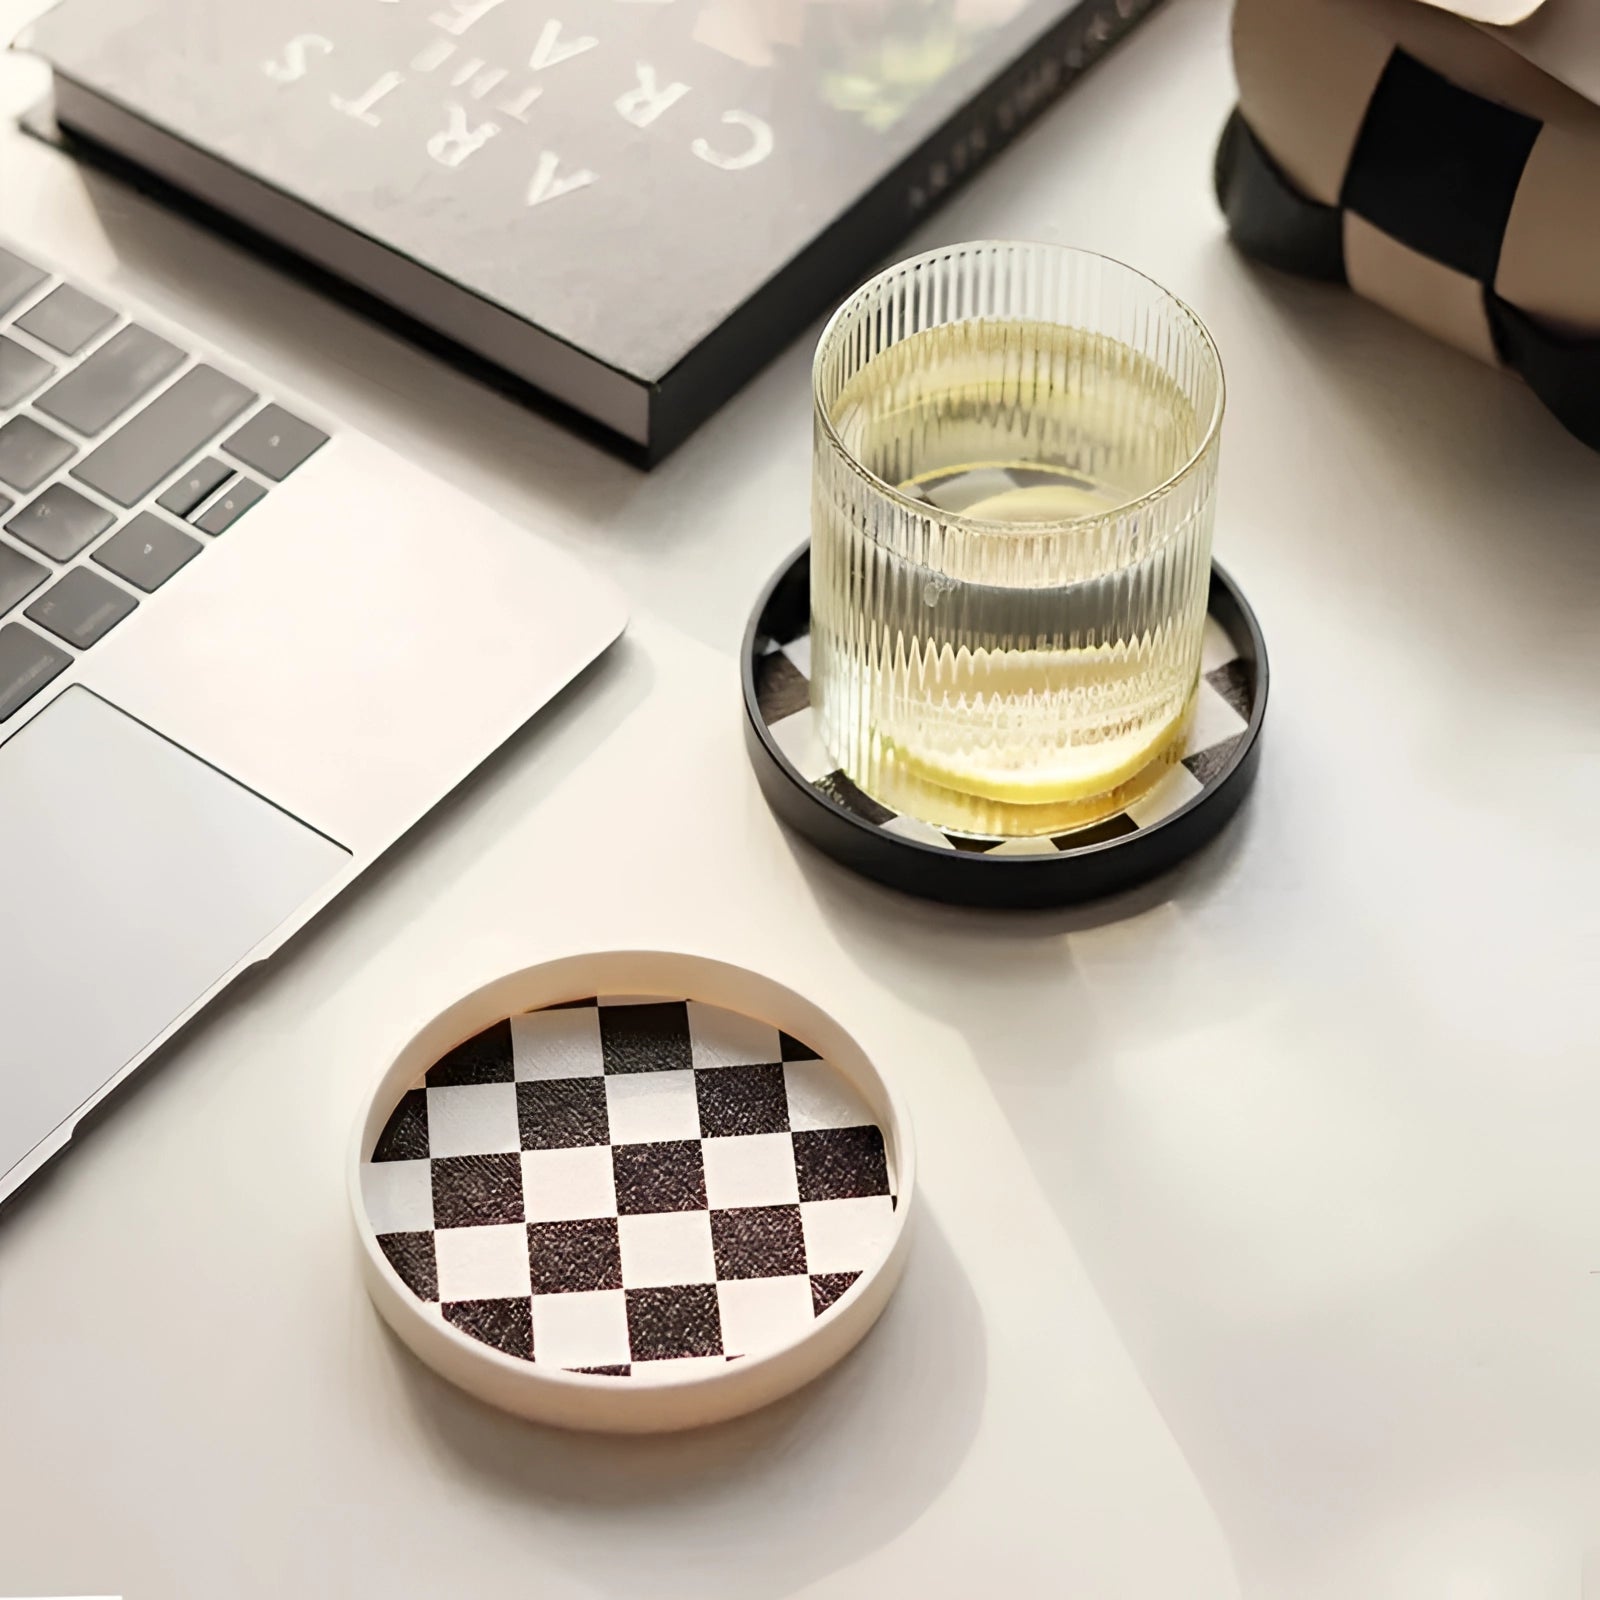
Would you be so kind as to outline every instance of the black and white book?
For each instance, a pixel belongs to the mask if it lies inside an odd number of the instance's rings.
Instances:
[[[788,341],[877,265],[925,211],[1004,143],[1157,0],[268,0],[63,0],[18,42],[51,63],[59,125],[325,270],[591,419],[648,462],[678,443]]]

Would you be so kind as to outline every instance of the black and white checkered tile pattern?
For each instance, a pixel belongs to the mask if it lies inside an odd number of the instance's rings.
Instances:
[[[1215,617],[1208,617],[1202,647],[1202,673],[1193,720],[1182,760],[1128,810],[1087,828],[1051,837],[983,840],[951,835],[917,819],[895,813],[867,796],[839,769],[818,737],[810,701],[810,634],[786,641],[760,640],[755,670],[759,714],[786,760],[805,781],[849,811],[892,834],[940,847],[996,855],[1048,855],[1085,848],[1129,835],[1164,819],[1194,798],[1225,772],[1248,725],[1255,695],[1255,676],[1250,663]]]
[[[454,1049],[401,1098],[361,1171],[364,1208],[386,1258],[414,1294],[448,1323],[509,1354],[571,1370],[667,1380],[791,1343],[883,1257],[892,1233],[896,1189],[880,1128],[846,1079],[804,1045],[767,1024],[693,1001],[609,997],[513,1016]]]

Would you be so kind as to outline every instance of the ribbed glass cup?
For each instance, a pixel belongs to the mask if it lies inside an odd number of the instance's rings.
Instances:
[[[1091,253],[1037,243],[975,242],[933,251],[890,268],[857,291],[830,320],[815,355],[811,679],[823,740],[850,780],[890,809],[968,836],[1038,836],[1086,827],[1127,807],[1181,755],[1196,689],[1208,590],[1213,503],[1224,392],[1219,355],[1206,329],[1186,306],[1136,271]]]

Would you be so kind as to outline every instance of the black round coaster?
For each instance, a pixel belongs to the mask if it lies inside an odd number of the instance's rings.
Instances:
[[[1255,776],[1268,693],[1268,659],[1258,620],[1232,578],[1213,562],[1199,697],[1185,755],[1163,779],[1125,812],[1086,828],[1051,838],[981,840],[952,836],[922,821],[894,813],[860,791],[838,768],[816,735],[810,702],[809,542],[790,558],[762,594],[746,631],[742,660],[747,748],[764,796],[780,820],[825,853],[863,875],[912,894],[957,904],[1018,909],[1068,904],[1124,890],[1167,870],[1211,840],[1236,811]]]

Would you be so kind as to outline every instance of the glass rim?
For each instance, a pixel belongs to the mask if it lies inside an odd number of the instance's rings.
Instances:
[[[1007,538],[1038,537],[1127,515],[1173,493],[1199,468],[1217,441],[1225,411],[1226,379],[1220,352],[1207,326],[1188,303],[1147,274],[1115,257],[1070,245],[1034,240],[978,239],[931,249],[900,260],[860,284],[832,313],[819,336],[812,364],[813,412],[832,451],[865,483],[911,514],[981,534]],[[974,518],[946,511],[908,494],[871,471],[844,445],[821,393],[822,364],[841,323],[869,295],[897,274],[964,253],[996,252],[1019,248],[1102,262],[1148,285],[1164,300],[1170,303],[1196,332],[1217,376],[1216,400],[1194,448],[1181,465],[1148,490],[1111,508],[1043,521],[1022,522]]]

